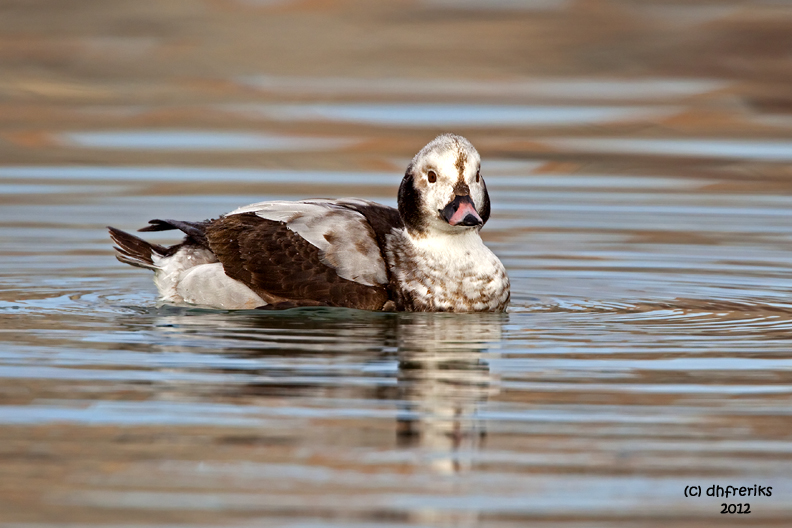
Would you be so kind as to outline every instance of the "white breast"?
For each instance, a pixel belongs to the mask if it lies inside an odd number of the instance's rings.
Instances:
[[[502,263],[484,244],[477,232],[471,231],[462,234],[415,237],[404,231],[391,235],[388,246],[388,259],[391,270],[404,294],[414,304],[413,309],[423,311],[502,311],[508,302],[510,283]]]

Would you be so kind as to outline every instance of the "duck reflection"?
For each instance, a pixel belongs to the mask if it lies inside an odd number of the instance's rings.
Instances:
[[[171,352],[222,354],[225,360],[215,358],[214,371],[226,374],[240,374],[254,378],[247,382],[218,387],[191,388],[180,385],[178,390],[200,391],[203,396],[226,401],[230,398],[265,405],[268,398],[305,398],[326,400],[340,398],[352,401],[395,400],[397,409],[396,437],[399,447],[417,449],[431,460],[430,469],[443,473],[462,472],[471,469],[475,453],[483,444],[486,434],[481,408],[497,390],[487,361],[498,347],[506,314],[377,313],[340,309],[298,309],[279,313],[243,312],[230,313],[162,307],[154,312],[154,333],[159,335],[155,349]],[[398,367],[393,373],[394,358]]]
[[[485,423],[480,414],[481,407],[497,389],[483,353],[496,347],[501,335],[502,315],[413,314],[403,316],[399,322],[397,336],[399,365],[397,377],[401,412],[397,422],[397,434],[400,445],[421,448],[432,453],[432,467],[439,472],[457,472],[471,469],[474,452],[480,448],[486,436]]]

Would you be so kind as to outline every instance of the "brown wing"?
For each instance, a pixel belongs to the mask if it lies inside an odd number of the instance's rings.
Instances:
[[[384,286],[370,286],[339,277],[335,270],[322,262],[320,249],[308,242],[304,238],[287,227],[285,222],[265,219],[251,212],[230,215],[211,222],[205,231],[208,243],[229,276],[244,283],[269,302],[286,306],[325,305],[374,310],[380,310],[389,297]]]

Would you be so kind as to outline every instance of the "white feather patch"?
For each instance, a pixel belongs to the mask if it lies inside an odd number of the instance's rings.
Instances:
[[[267,304],[262,298],[242,283],[226,275],[221,263],[213,263],[200,265],[187,270],[183,275],[176,288],[177,292],[185,302],[193,304],[211,306],[226,309],[253,309]]]
[[[382,285],[387,284],[387,275],[384,261],[374,233],[363,215],[344,206],[345,202],[351,205],[362,205],[367,202],[360,200],[307,200],[295,202],[277,201],[252,204],[233,211],[226,216],[245,213],[254,213],[261,218],[285,223],[288,228],[319,249],[322,262],[333,268],[340,277],[369,286]]]
[[[186,272],[194,267],[217,262],[215,255],[208,249],[189,247],[183,247],[173,255],[167,256],[152,255],[152,259],[156,268],[154,281],[162,298],[170,302],[180,303],[184,300],[177,291],[179,283]]]

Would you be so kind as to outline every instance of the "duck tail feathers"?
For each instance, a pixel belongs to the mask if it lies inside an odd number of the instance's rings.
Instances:
[[[167,251],[165,247],[155,244],[150,243],[138,237],[118,229],[108,226],[109,233],[112,240],[115,245],[116,257],[119,261],[130,265],[156,271],[159,267],[154,263],[154,257],[162,257],[166,255]]]

